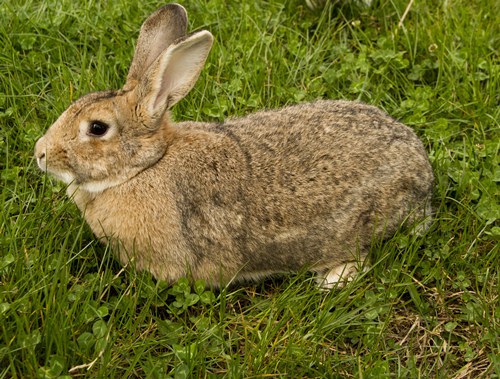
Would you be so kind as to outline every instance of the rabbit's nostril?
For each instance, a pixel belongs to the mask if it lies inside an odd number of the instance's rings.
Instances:
[[[47,169],[46,153],[45,152],[41,152],[37,155],[37,159],[36,160],[38,165],[41,170],[46,171]]]

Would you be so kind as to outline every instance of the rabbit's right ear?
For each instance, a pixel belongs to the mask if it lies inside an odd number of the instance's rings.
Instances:
[[[167,4],[150,15],[143,24],[141,28],[136,47],[134,56],[130,67],[125,88],[129,88],[134,87],[161,53],[165,51],[174,41],[186,35],[188,20],[186,10],[181,5],[175,4]]]
[[[141,115],[152,121],[160,120],[165,112],[185,96],[195,84],[204,65],[213,42],[213,37],[210,32],[203,30],[180,39],[176,41],[165,50],[151,66],[144,76],[139,81],[137,88],[137,102]],[[146,123],[153,127],[145,118]]]

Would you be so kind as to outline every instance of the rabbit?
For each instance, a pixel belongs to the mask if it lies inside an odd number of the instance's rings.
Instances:
[[[68,196],[74,201],[97,238],[110,246],[122,264],[133,263],[138,270],[148,270],[155,278],[172,283],[182,277],[199,280],[214,288],[240,281],[254,281],[272,275],[299,271],[304,268],[314,273],[319,286],[331,288],[352,278],[368,254],[373,240],[389,238],[403,224],[427,225],[430,221],[433,172],[423,144],[412,130],[377,108],[360,102],[337,100],[322,100],[270,110],[265,110],[221,123],[195,122],[173,122],[168,111],[192,89],[201,71],[213,43],[213,35],[204,29],[187,35],[187,13],[181,5],[168,4],[151,15],[142,26],[126,83],[121,90],[90,93],[73,103],[35,144],[35,157],[40,168],[66,183]]]

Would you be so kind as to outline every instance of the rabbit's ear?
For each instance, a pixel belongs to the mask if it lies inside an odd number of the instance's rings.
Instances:
[[[186,35],[188,19],[186,10],[181,5],[175,4],[168,4],[151,14],[142,25],[138,39],[133,60],[130,67],[125,87],[131,87],[135,86],[138,80],[144,75],[151,65],[158,57],[165,50],[176,40]]]
[[[207,31],[200,31],[185,37],[177,41],[168,47],[151,66],[143,79],[139,81],[138,90],[138,96],[137,100],[142,109],[153,119],[159,120],[165,112],[167,110],[184,97],[193,87],[203,67],[213,42],[213,37],[211,33]]]

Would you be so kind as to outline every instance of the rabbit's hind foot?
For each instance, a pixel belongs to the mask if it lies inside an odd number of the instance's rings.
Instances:
[[[352,261],[337,266],[330,270],[325,270],[322,272],[317,272],[317,276],[316,281],[318,285],[321,289],[327,290],[335,288],[342,288],[347,283],[353,280],[357,274],[359,270],[360,266],[360,262],[356,261]]]

